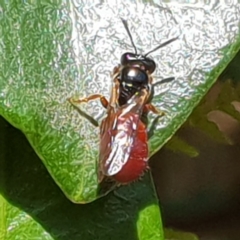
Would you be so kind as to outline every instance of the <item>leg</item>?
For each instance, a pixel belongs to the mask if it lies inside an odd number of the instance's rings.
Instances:
[[[70,98],[68,99],[70,103],[74,105],[74,104],[81,103],[85,102],[86,103],[92,100],[100,99],[100,101],[103,107],[106,108],[108,107],[108,101],[103,95],[99,94],[95,94],[88,96],[88,97],[77,99]]]
[[[69,98],[68,99],[68,100],[78,112],[80,115],[84,117],[92,123],[93,125],[98,127],[99,125],[97,121],[92,117],[86,113],[84,112],[77,106],[75,105],[78,103],[86,102],[100,98],[101,103],[106,109],[108,106],[108,102],[106,98],[102,95],[98,94],[95,94],[88,97],[84,98],[77,99]]]
[[[113,108],[117,108],[118,107],[119,91],[119,82],[116,76],[114,79],[113,77],[113,83],[111,91],[111,93],[109,101],[109,110]]]
[[[112,79],[114,79],[118,76],[116,75],[119,75],[122,68],[119,64],[118,66],[114,67],[114,68],[111,75]]]
[[[156,108],[153,104],[149,103],[147,104],[145,104],[144,107],[143,112],[146,113],[150,111],[160,116],[162,116],[166,114],[162,111]]]

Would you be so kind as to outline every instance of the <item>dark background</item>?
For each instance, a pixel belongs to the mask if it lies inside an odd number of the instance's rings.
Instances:
[[[201,240],[240,240],[240,159],[240,125],[238,121],[227,114],[223,112],[215,115],[215,119],[224,131],[225,135],[232,144],[216,141],[210,137],[203,131],[187,123],[177,132],[177,136],[185,141],[197,149],[200,154],[196,157],[191,157],[183,153],[170,151],[167,147],[162,148],[151,160],[151,166],[160,202],[164,225],[171,228],[194,232],[199,236]],[[234,88],[239,84],[240,76],[240,51],[221,75],[217,82],[204,99],[216,98],[220,91],[224,91],[224,88],[218,88],[223,84],[230,84]],[[216,105],[216,111],[222,106]],[[240,101],[239,95],[236,101]],[[228,101],[226,95],[226,102]],[[222,104],[228,104],[223,102]]]

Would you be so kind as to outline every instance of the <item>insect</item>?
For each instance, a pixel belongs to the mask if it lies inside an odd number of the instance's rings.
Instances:
[[[145,54],[138,54],[126,21],[127,20],[121,19],[129,37],[132,45],[135,51],[134,53],[129,52],[125,53],[121,56],[121,63],[112,71],[112,87],[109,102],[102,94],[94,94],[87,97],[75,100],[71,98],[69,99],[72,104],[87,102],[94,100],[99,99],[103,107],[107,109],[107,117],[101,122],[100,129],[100,145],[98,178],[100,183],[105,177],[113,179],[120,184],[126,184],[138,179],[148,167],[149,152],[148,147],[147,129],[146,125],[142,120],[142,116],[150,111],[156,114],[163,114],[151,102],[153,95],[153,80],[151,74],[155,71],[156,65],[153,59],[146,56],[159,49],[176,40],[177,38],[173,38],[158,46],[152,50]]]

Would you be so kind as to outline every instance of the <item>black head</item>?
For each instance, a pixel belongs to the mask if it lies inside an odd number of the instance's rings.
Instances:
[[[174,41],[179,37],[173,38],[161,44],[147,53],[145,54],[139,54],[137,53],[137,49],[133,41],[132,36],[129,30],[128,26],[127,21],[121,18],[121,19],[126,30],[131,41],[133,47],[135,51],[135,53],[128,53],[130,52],[124,53],[121,57],[121,64],[124,66],[133,66],[139,67],[143,70],[145,71],[149,71],[149,74],[153,73],[156,67],[156,65],[154,61],[146,56],[149,55],[149,54],[167,45],[173,41]]]
[[[154,72],[156,67],[156,65],[154,61],[150,58],[147,57],[143,55],[127,52],[128,53],[124,53],[121,57],[121,65],[123,66],[127,66],[138,67],[142,70],[144,71],[148,71],[149,73],[150,74]]]

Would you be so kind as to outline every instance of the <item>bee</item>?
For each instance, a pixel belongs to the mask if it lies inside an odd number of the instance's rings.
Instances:
[[[76,104],[99,99],[104,108],[106,108],[107,114],[106,118],[101,122],[100,129],[99,163],[98,172],[98,176],[99,184],[106,177],[112,179],[120,184],[126,184],[136,180],[143,175],[148,166],[149,153],[147,127],[142,119],[143,115],[150,111],[159,115],[163,114],[151,102],[153,95],[153,79],[151,75],[156,70],[156,65],[153,59],[147,57],[149,54],[169,44],[178,38],[173,38],[163,43],[152,50],[145,54],[138,54],[137,49],[134,43],[126,20],[121,19],[129,37],[135,52],[127,52],[123,54],[119,65],[113,69],[112,76],[112,87],[109,101],[101,94],[97,93],[81,99],[69,99],[72,104]]]

